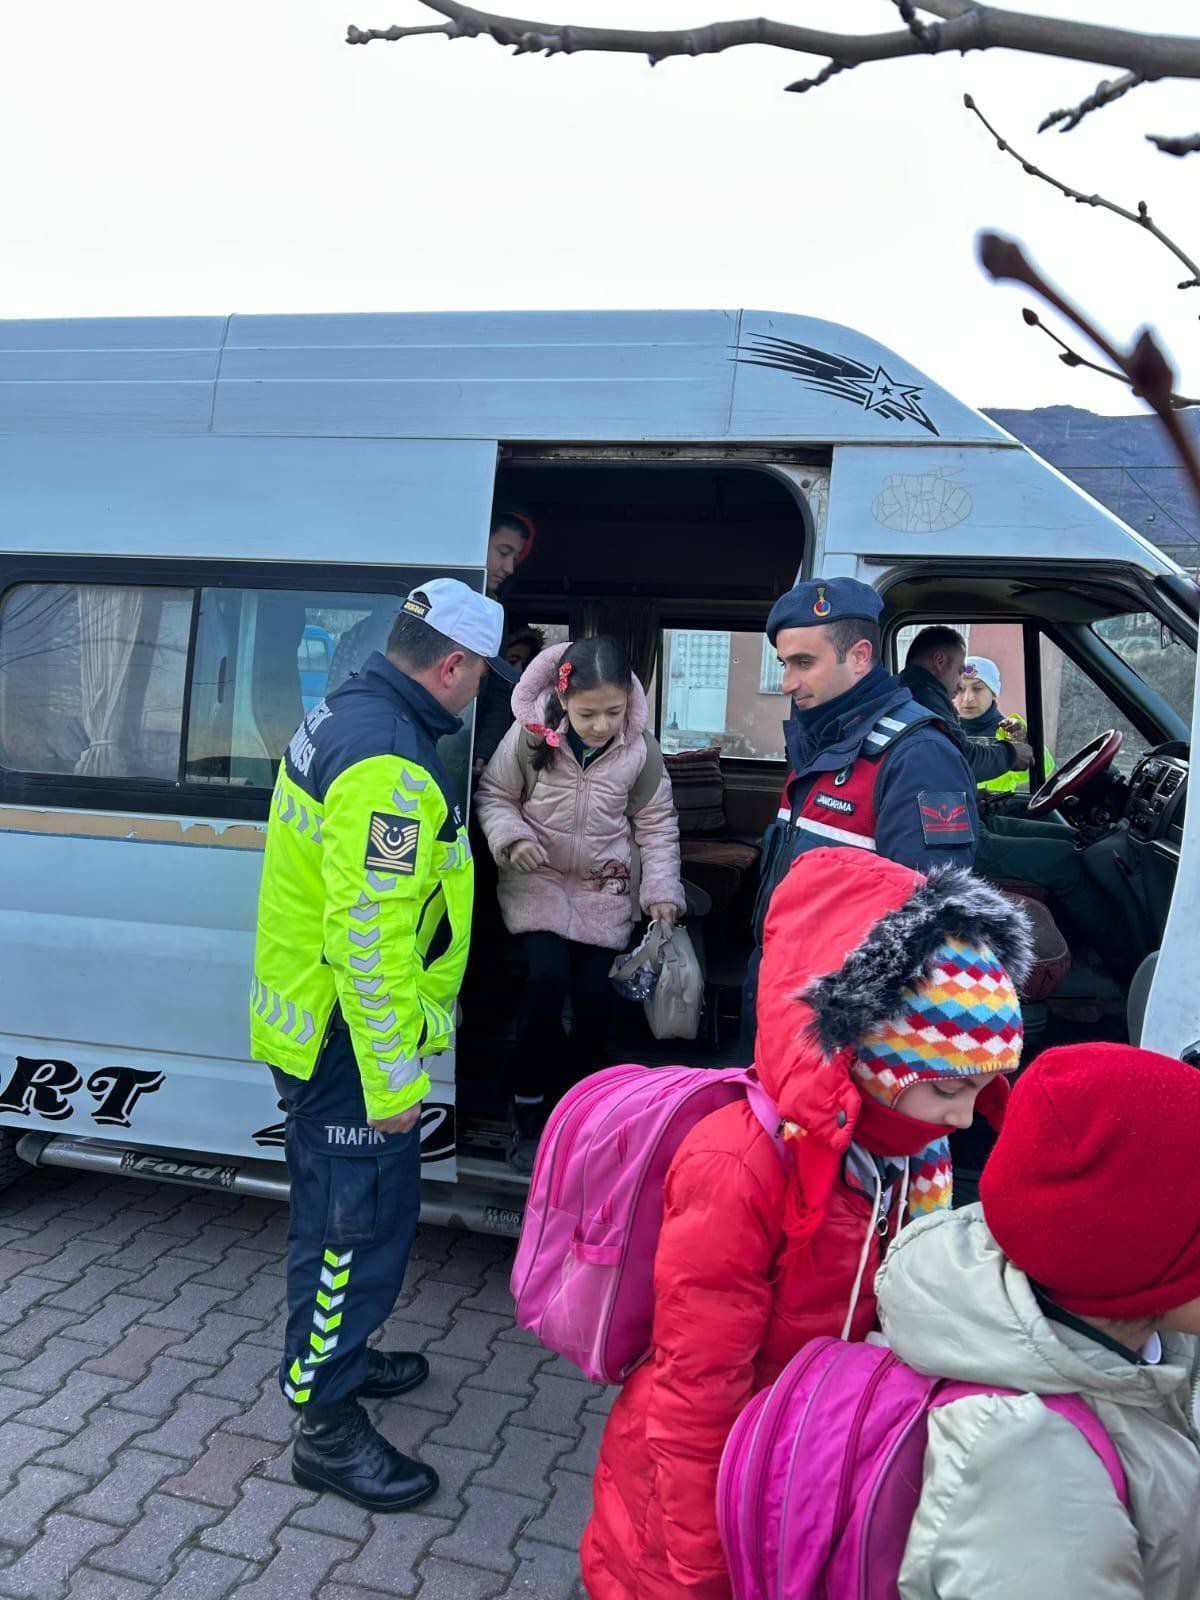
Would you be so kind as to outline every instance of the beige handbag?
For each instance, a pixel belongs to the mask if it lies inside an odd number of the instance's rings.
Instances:
[[[652,1032],[657,1039],[680,1038],[695,1039],[699,1029],[703,998],[703,977],[699,961],[686,929],[660,921],[650,923],[647,935],[635,950],[617,958],[609,972],[620,991],[628,996],[648,987],[651,991],[642,1003]]]

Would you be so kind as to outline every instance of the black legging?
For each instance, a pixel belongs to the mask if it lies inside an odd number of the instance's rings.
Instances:
[[[608,973],[617,952],[565,939],[548,932],[532,932],[520,936],[520,947],[527,964],[527,976],[520,1000],[512,1083],[513,1093],[526,1099],[544,1096],[556,1099],[563,1090],[601,1064],[615,995]],[[568,1041],[563,1024],[563,1007],[569,993],[572,1005],[572,1034]]]

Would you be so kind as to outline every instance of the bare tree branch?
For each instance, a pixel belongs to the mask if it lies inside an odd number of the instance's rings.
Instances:
[[[1065,108],[1051,113],[1040,123],[1037,131],[1041,133],[1058,124],[1060,133],[1070,132],[1091,112],[1113,103],[1131,90],[1151,80],[1137,74],[1127,73],[1117,80],[1101,82],[1094,91],[1074,108]]]
[[[1145,202],[1139,202],[1135,213],[1098,194],[1088,195],[1071,187],[1028,161],[995,129],[981,111],[971,95],[967,94],[963,98],[965,107],[974,114],[995,140],[1000,151],[1012,157],[1026,174],[1043,181],[1074,202],[1107,210],[1143,229],[1154,237],[1187,268],[1192,278],[1180,284],[1180,288],[1195,287],[1200,279],[1200,265],[1158,227],[1150,215]]]
[[[979,253],[983,267],[994,280],[1020,282],[1036,292],[1085,335],[1125,377],[1134,393],[1145,400],[1161,419],[1170,436],[1196,494],[1200,498],[1200,456],[1175,407],[1174,374],[1169,362],[1149,330],[1143,330],[1131,351],[1121,352],[1088,320],[1084,314],[1041,276],[1016,242],[992,233],[985,233],[980,236]]]
[[[887,33],[847,34],[759,18],[726,21],[690,29],[656,30],[561,25],[481,11],[456,0],[421,0],[447,22],[435,30],[450,38],[487,36],[518,51],[561,55],[582,52],[633,53],[658,61],[673,56],[712,54],[740,46],[762,45],[823,57],[843,70],[871,62],[904,58],[915,54],[1000,49],[1106,66],[1150,80],[1200,78],[1200,38],[1148,33],[1052,18],[959,0],[929,0],[910,8],[945,19],[939,27],[923,27],[921,40],[910,26]],[[346,41],[353,44],[404,39],[429,30],[400,27],[363,30],[351,25]],[[800,90],[830,77],[830,72],[790,87]]]
[[[1130,381],[1122,371],[1104,366],[1081,355],[1040,319],[1037,313],[1029,307],[1022,310],[1023,319],[1027,326],[1036,328],[1059,346],[1060,353],[1058,359],[1065,365],[1072,368],[1083,368],[1117,381],[1128,387]],[[1200,400],[1172,392],[1170,402],[1175,409],[1184,409],[1200,406]]]
[[[1161,152],[1175,156],[1182,156],[1200,152],[1200,132],[1189,136],[1177,137],[1154,135],[1146,135],[1147,139],[1157,147]]]
[[[917,14],[917,9],[911,0],[892,0],[896,5],[902,19],[922,49],[935,53],[937,49],[937,36],[940,31],[940,24],[928,25]]]

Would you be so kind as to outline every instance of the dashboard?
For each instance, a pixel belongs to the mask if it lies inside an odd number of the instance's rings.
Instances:
[[[1129,795],[1125,814],[1131,839],[1155,846],[1161,853],[1178,858],[1181,849],[1189,763],[1186,755],[1175,753],[1183,749],[1178,744],[1150,752],[1138,763],[1129,780]]]

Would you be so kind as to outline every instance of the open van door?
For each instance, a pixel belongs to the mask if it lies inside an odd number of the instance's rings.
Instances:
[[[1200,1061],[1200,985],[1197,981],[1197,963],[1200,956],[1200,923],[1196,909],[1200,902],[1200,807],[1193,797],[1185,812],[1182,845],[1172,899],[1161,945],[1154,966],[1139,1044],[1171,1056]],[[1200,654],[1197,658],[1197,682],[1194,690],[1190,750],[1193,757],[1200,743]]]

